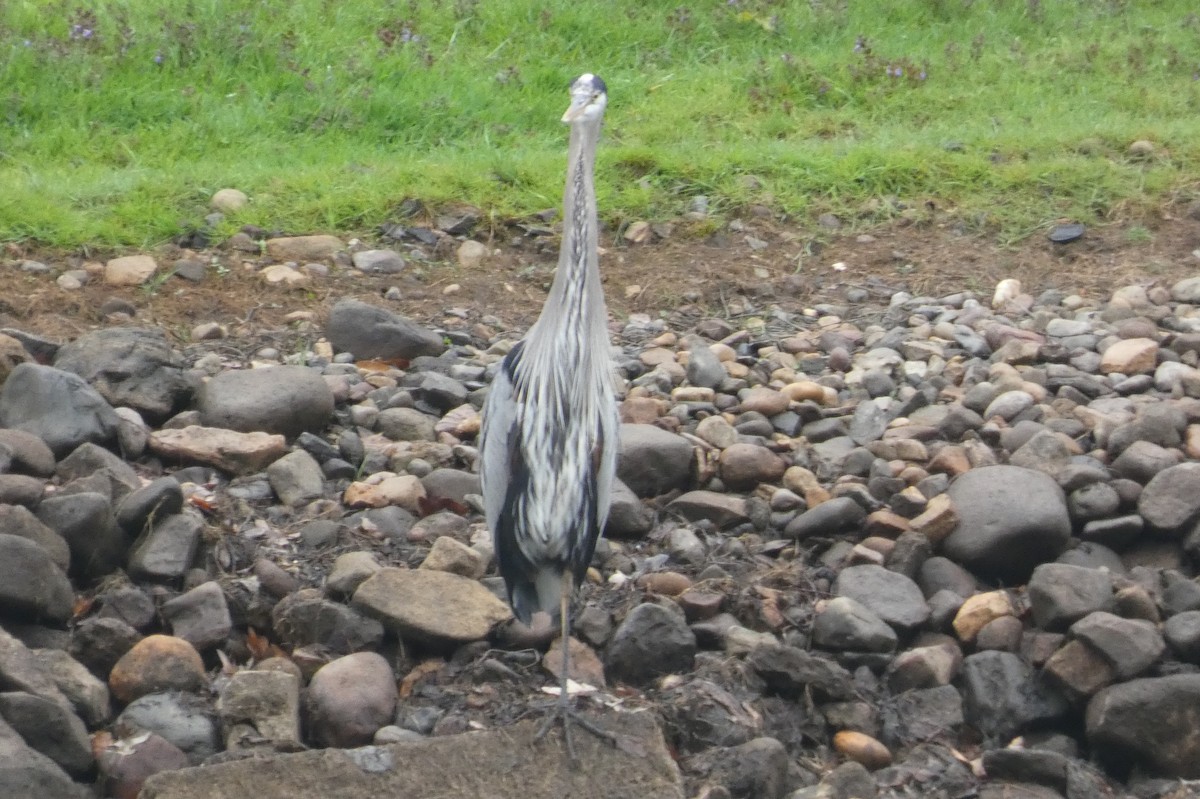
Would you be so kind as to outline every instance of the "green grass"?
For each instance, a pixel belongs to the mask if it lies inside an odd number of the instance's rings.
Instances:
[[[607,80],[611,99],[597,182],[604,216],[611,221],[670,218],[686,210],[691,196],[706,194],[717,213],[731,215],[756,202],[803,219],[828,209],[868,225],[897,206],[871,200],[892,197],[917,207],[930,198],[972,228],[1018,236],[1062,215],[1092,221],[1198,195],[1200,172],[1200,23],[1193,0],[1126,3],[1118,0],[901,0],[894,2],[715,0],[688,5],[628,0],[410,0],[98,0],[90,3],[5,0],[0,5],[0,240],[34,240],[54,247],[154,245],[201,221],[212,191],[229,185],[247,191],[253,203],[232,222],[297,232],[370,232],[408,196],[433,204],[467,201],[503,218],[558,205],[567,131],[558,123],[571,77],[593,69]],[[1133,160],[1125,151],[1136,138],[1155,143],[1151,159]]]

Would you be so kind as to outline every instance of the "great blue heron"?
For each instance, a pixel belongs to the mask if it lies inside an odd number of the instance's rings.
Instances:
[[[573,755],[570,734],[571,720],[600,736],[612,736],[573,713],[568,691],[570,604],[575,586],[583,580],[608,513],[615,464],[618,423],[613,390],[606,308],[599,274],[597,244],[598,228],[594,181],[595,151],[607,100],[605,83],[594,74],[583,74],[570,87],[571,102],[561,121],[571,126],[564,203],[564,230],[557,270],[541,314],[527,334],[506,356],[492,383],[482,413],[480,472],[486,517],[493,536],[499,565],[516,618],[529,625],[533,614],[541,610],[559,621],[563,659],[558,706],[537,735],[544,736],[556,718],[562,721],[568,751]]]

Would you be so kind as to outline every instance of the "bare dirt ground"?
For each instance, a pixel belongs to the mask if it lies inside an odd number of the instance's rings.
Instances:
[[[873,303],[884,303],[896,289],[936,296],[970,289],[987,302],[998,280],[1016,277],[1032,295],[1051,287],[1101,300],[1115,288],[1132,283],[1165,284],[1200,273],[1200,212],[1195,207],[1164,211],[1152,220],[1116,222],[1088,229],[1080,240],[1055,245],[1042,230],[1011,246],[958,231],[951,221],[893,224],[863,232],[830,231],[761,219],[743,220],[701,239],[681,224],[666,238],[635,246],[609,230],[603,234],[601,264],[609,307],[618,320],[632,313],[662,314],[675,312],[733,318],[768,312],[773,305],[792,313],[819,302],[844,302],[847,288],[866,288]],[[557,236],[533,236],[512,224],[473,234],[495,250],[480,268],[466,270],[453,258],[458,242],[448,237],[398,275],[364,275],[345,262],[301,289],[267,285],[255,271],[270,262],[265,257],[217,247],[194,254],[213,266],[199,283],[171,276],[134,288],[108,286],[97,276],[80,290],[61,289],[54,280],[60,271],[98,262],[118,253],[63,254],[10,244],[0,258],[0,325],[66,341],[88,330],[125,320],[105,313],[115,299],[134,309],[133,323],[160,326],[183,345],[196,324],[215,321],[227,327],[230,339],[267,342],[298,323],[287,316],[300,310],[314,313],[319,328],[330,305],[348,295],[372,301],[441,328],[469,330],[482,321],[491,329],[522,332],[538,313],[551,279],[558,246]],[[164,275],[185,251],[170,244],[154,252]],[[22,259],[38,260],[54,268],[49,274],[30,274],[17,267]],[[409,258],[412,246],[366,240],[362,248],[392,246]],[[389,288],[398,289],[399,299],[384,299]]]

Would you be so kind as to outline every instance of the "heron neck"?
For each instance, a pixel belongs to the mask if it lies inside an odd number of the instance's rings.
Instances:
[[[598,233],[594,180],[595,151],[600,129],[600,120],[578,122],[571,127],[567,177],[564,195],[564,231],[558,266],[547,301],[535,326],[558,331],[582,331],[585,337],[580,343],[583,351],[601,352],[600,341],[607,342],[607,314],[599,272],[597,251]],[[574,337],[548,337],[561,342]]]

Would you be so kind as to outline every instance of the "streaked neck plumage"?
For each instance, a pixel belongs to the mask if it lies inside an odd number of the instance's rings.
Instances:
[[[564,197],[563,239],[556,273],[546,303],[528,338],[548,344],[557,342],[556,348],[565,345],[567,352],[560,350],[553,354],[561,357],[571,350],[572,336],[562,334],[568,331],[583,332],[585,338],[577,342],[582,348],[570,356],[600,355],[599,362],[608,365],[607,314],[599,271],[597,251],[598,233],[594,181],[595,151],[602,119],[581,119],[571,125],[567,176]]]

